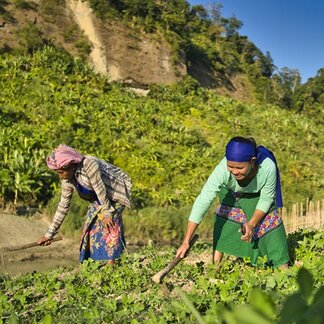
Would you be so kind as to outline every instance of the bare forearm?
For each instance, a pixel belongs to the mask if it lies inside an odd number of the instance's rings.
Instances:
[[[188,221],[187,227],[184,239],[183,241],[188,242],[189,242],[190,239],[196,230],[199,224],[195,223],[191,221]]]
[[[253,216],[252,217],[248,223],[254,228],[255,228],[261,219],[265,216],[265,212],[264,212],[260,210],[256,209],[254,212]]]
[[[181,245],[178,249],[176,255],[177,256],[184,257],[189,248],[189,242],[192,236],[196,230],[199,224],[195,223],[191,221],[188,221],[187,227],[186,231],[185,236]]]

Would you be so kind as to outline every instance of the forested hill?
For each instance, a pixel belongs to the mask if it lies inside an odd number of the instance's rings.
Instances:
[[[121,167],[130,174],[134,182],[133,200],[135,208],[169,206],[189,206],[219,159],[223,157],[225,143],[234,135],[254,136],[258,143],[267,146],[275,152],[282,174],[285,205],[306,200],[323,198],[323,105],[324,69],[319,70],[318,75],[301,86],[298,72],[287,68],[277,74],[269,53],[264,54],[246,37],[238,34],[242,22],[233,17],[227,18],[221,17],[221,8],[216,5],[209,11],[201,6],[190,7],[186,1],[143,1],[86,1],[62,0],[16,1],[0,0],[0,40],[1,44],[0,67],[0,189],[0,201],[3,205],[45,206],[57,187],[59,181],[46,168],[44,161],[47,154],[60,143],[72,145],[84,153],[97,155]],[[106,63],[117,69],[125,78],[112,82],[110,74],[96,73],[87,63],[92,51],[86,35],[82,33],[74,19],[81,4],[87,4],[94,14],[93,22],[99,39],[105,40]],[[147,96],[139,97],[124,84],[146,87]],[[154,80],[158,75],[161,82]]]
[[[323,113],[324,72],[322,68],[315,77],[302,86],[299,71],[288,67],[278,71],[271,57],[271,53],[264,53],[245,36],[240,34],[240,28],[244,22],[235,17],[222,17],[222,7],[217,3],[207,8],[200,5],[190,6],[188,2],[183,0],[118,0],[91,0],[87,1],[67,0],[0,0],[0,53],[30,53],[40,48],[45,44],[63,48],[75,57],[79,57],[86,61],[99,64],[101,72],[109,75],[110,80],[116,80],[136,87],[147,88],[151,84],[174,84],[189,76],[198,82],[200,86],[213,89],[219,94],[229,96],[250,103],[269,103],[317,117],[319,109]]]
[[[170,86],[152,85],[147,96],[141,97],[104,77],[94,73],[89,67],[65,53],[48,46],[34,53],[20,56],[7,54],[0,57],[0,130],[0,197],[3,205],[44,206],[58,184],[58,179],[46,169],[45,158],[59,143],[65,143],[75,147],[83,153],[96,155],[121,167],[132,177],[134,183],[133,198],[134,208],[142,208],[148,206],[189,206],[218,161],[224,156],[224,147],[229,138],[236,135],[249,136],[253,135],[258,143],[267,146],[275,152],[282,175],[284,199],[287,207],[292,203],[323,197],[323,131],[316,119],[271,105],[246,104],[236,100],[217,95],[215,91],[202,88],[192,77]]]

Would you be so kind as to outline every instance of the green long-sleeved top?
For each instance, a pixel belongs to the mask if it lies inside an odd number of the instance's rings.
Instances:
[[[260,210],[267,213],[271,206],[275,200],[276,186],[276,168],[275,164],[271,159],[267,158],[258,166],[258,170],[256,175],[248,185],[244,187],[240,186],[232,174],[228,171],[226,158],[224,157],[211,174],[194,203],[189,218],[189,220],[197,224],[201,222],[205,214],[222,187],[224,187],[233,192],[240,193],[256,193],[260,192],[260,197],[256,209]]]

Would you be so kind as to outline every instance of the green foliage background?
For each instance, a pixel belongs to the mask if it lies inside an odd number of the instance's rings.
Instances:
[[[152,86],[148,97],[140,97],[103,77],[92,72],[90,68],[65,53],[50,47],[45,48],[32,54],[23,56],[3,55],[0,59],[1,94],[0,101],[1,148],[0,164],[1,200],[5,204],[11,201],[16,204],[45,205],[59,181],[46,168],[44,161],[47,154],[60,143],[71,145],[85,154],[95,155],[121,167],[131,176],[134,182],[133,201],[135,209],[146,207],[178,207],[190,205],[208,176],[224,154],[224,146],[233,135],[253,136],[257,142],[270,148],[276,155],[281,172],[285,206],[302,201],[306,198],[317,199],[323,197],[323,180],[321,176],[323,168],[323,133],[315,120],[302,114],[269,105],[244,104],[233,99],[217,96],[214,91],[201,88],[196,81],[188,77],[175,86]]]

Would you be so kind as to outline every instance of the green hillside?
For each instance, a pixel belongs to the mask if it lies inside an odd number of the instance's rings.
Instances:
[[[275,152],[282,174],[284,200],[287,207],[290,203],[323,197],[323,183],[321,178],[323,167],[323,133],[314,120],[304,115],[269,105],[251,105],[216,95],[214,91],[201,88],[196,81],[188,77],[175,86],[152,86],[148,97],[138,97],[131,91],[109,82],[107,78],[95,74],[81,62],[60,51],[47,47],[45,49],[26,56],[3,55],[0,59],[1,105],[0,122],[1,126],[0,163],[1,200],[5,204],[9,203],[35,205],[45,205],[58,181],[45,167],[44,158],[58,144],[65,143],[75,147],[84,153],[99,156],[119,166],[129,173],[134,182],[133,202],[136,209],[148,206],[184,206],[192,203],[204,181],[224,154],[224,145],[234,135],[252,135],[259,144],[267,146]]]
[[[192,6],[185,0],[156,1],[152,0],[105,0],[81,1],[91,7],[96,17],[95,24],[98,35],[108,42],[101,44],[107,53],[113,53],[108,59],[110,66],[122,65],[125,81],[133,80],[138,86],[145,87],[153,83],[147,80],[153,74],[162,76],[166,71],[161,68],[161,59],[151,47],[141,52],[141,43],[150,43],[157,39],[161,47],[157,52],[172,48],[163,59],[167,61],[169,78],[161,82],[169,83],[173,80],[179,80],[182,75],[192,76],[202,87],[215,90],[219,94],[228,96],[250,103],[266,103],[275,104],[285,109],[294,110],[315,118],[320,111],[323,116],[324,109],[323,86],[324,70],[320,69],[315,76],[302,85],[299,70],[286,67],[278,69],[269,52],[264,53],[246,36],[240,34],[240,29],[244,23],[234,16],[225,18],[222,14],[222,5],[216,2],[205,7],[201,5]],[[46,45],[63,48],[75,57],[81,58],[86,62],[91,62],[90,55],[93,45],[75,21],[75,13],[70,9],[71,1],[65,0],[40,0],[36,1],[16,0],[0,0],[0,54],[9,53],[15,54],[32,53]],[[143,54],[157,64],[147,71],[143,65]],[[115,41],[108,41],[113,34],[115,38],[124,40],[115,47]],[[131,58],[125,61],[124,57]]]
[[[68,144],[86,155],[94,155],[120,167],[133,179],[132,209],[126,209],[123,218],[128,249],[113,268],[90,259],[78,266],[61,267],[43,272],[39,271],[13,276],[6,272],[6,261],[19,270],[18,262],[45,262],[37,251],[14,257],[0,247],[1,264],[4,270],[0,274],[0,323],[232,323],[321,323],[324,302],[323,275],[323,230],[300,230],[287,236],[290,262],[287,270],[268,268],[266,257],[258,259],[257,267],[252,267],[248,259],[225,256],[220,272],[211,262],[214,205],[208,212],[198,231],[200,237],[188,256],[164,279],[169,295],[152,281],[152,276],[166,266],[175,256],[175,247],[182,240],[191,206],[207,178],[224,155],[226,142],[234,136],[253,136],[258,145],[264,145],[274,152],[280,169],[284,204],[289,210],[294,203],[324,199],[324,132],[324,68],[303,85],[298,71],[286,68],[278,72],[269,53],[264,54],[245,36],[238,34],[242,23],[235,17],[224,18],[216,2],[210,11],[201,6],[191,6],[185,0],[89,0],[98,19],[97,24],[103,29],[119,24],[136,40],[163,37],[174,50],[173,63],[185,62],[186,75],[173,85],[145,84],[149,94],[143,96],[119,82],[114,82],[107,76],[98,74],[86,63],[91,47],[67,9],[68,0],[0,0],[0,208],[23,216],[39,213],[42,224],[47,216],[52,218],[60,196],[60,180],[46,167],[45,158],[60,143]],[[79,237],[87,204],[74,194],[70,211],[60,230],[64,236]],[[16,217],[15,222],[2,219],[5,241],[18,246],[31,238],[24,226],[17,225],[22,217]],[[24,218],[36,232],[41,231],[34,218]],[[70,246],[65,245],[56,252],[62,260]],[[52,259],[56,255],[45,248],[35,247]],[[124,51],[121,56],[131,55]]]

